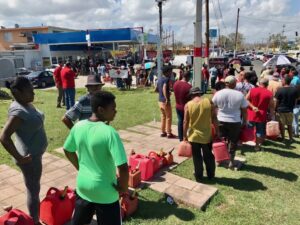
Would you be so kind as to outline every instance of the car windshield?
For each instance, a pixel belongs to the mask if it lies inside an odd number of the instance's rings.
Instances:
[[[41,73],[38,71],[33,71],[35,72],[32,72],[26,76],[31,78],[35,77],[39,77],[37,76]]]

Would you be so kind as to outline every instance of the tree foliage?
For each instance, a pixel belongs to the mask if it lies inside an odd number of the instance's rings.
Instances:
[[[234,50],[235,48],[235,33],[231,33],[227,35],[221,35],[218,44],[226,49],[230,50]],[[237,50],[240,50],[244,48],[245,43],[245,39],[243,34],[242,33],[238,33],[237,36]]]

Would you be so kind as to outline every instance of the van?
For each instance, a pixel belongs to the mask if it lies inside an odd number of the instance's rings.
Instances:
[[[177,66],[178,66],[178,67],[182,65],[186,66],[189,65],[193,65],[193,56],[191,55],[175,55],[175,56],[172,62],[172,65]]]
[[[16,72],[15,65],[13,60],[8,58],[0,58],[0,87],[4,87],[7,80],[8,81],[12,81],[16,76]]]

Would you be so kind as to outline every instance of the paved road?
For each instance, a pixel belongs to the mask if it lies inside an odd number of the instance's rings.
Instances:
[[[253,67],[256,72],[257,75],[259,76],[261,73],[261,71],[263,63],[261,61],[257,60],[253,61],[252,62],[252,63],[254,67]],[[249,67],[246,67],[247,70],[249,70]]]

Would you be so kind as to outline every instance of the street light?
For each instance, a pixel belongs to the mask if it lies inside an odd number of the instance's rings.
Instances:
[[[161,61],[162,50],[161,48],[162,32],[162,6],[163,2],[166,2],[166,0],[155,0],[157,3],[159,10],[159,36],[158,47],[157,60],[157,64],[158,78],[160,78],[162,74],[160,73],[162,73],[161,68],[162,68]]]

